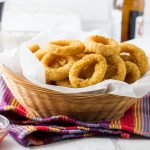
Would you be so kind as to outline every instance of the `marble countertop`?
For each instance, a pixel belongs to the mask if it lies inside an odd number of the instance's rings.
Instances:
[[[150,148],[150,143],[149,139],[139,139],[134,138],[130,139],[124,139],[112,137],[97,137],[81,139],[71,140],[67,140],[51,144],[37,147],[34,147],[26,148],[22,146],[17,143],[8,135],[5,139],[0,145],[0,149],[3,150],[31,150],[29,149],[38,150],[149,150]]]

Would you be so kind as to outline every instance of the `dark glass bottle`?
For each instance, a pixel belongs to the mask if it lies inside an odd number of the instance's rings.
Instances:
[[[144,16],[144,11],[145,1],[143,0],[124,0],[123,6],[122,9],[122,23],[121,36],[121,40],[122,42],[125,41],[133,39],[137,37],[142,37],[143,33],[144,25],[144,19],[143,14]]]
[[[3,11],[4,5],[4,1],[2,0],[0,0],[0,30],[1,28],[1,24]]]

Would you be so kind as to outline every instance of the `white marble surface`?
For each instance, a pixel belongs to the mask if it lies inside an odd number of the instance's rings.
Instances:
[[[149,150],[150,148],[150,140],[148,139],[141,139],[137,138],[129,139],[121,139],[110,137],[111,138],[101,137],[97,137],[81,139],[71,140],[67,140],[59,142],[46,145],[42,146],[31,147],[27,147],[27,148],[20,145],[15,141],[8,135],[5,139],[0,145],[0,149],[3,150]]]

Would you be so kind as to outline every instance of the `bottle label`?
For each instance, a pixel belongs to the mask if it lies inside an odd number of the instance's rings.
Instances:
[[[142,16],[138,16],[136,19],[135,33],[135,38],[138,38],[143,36],[144,28],[144,17]]]
[[[130,13],[128,29],[128,39],[131,40],[129,39],[134,39],[136,37],[141,37],[143,34],[143,27],[144,23],[143,12],[137,11],[131,11]]]

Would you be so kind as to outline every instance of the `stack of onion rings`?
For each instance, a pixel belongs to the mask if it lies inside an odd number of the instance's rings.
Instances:
[[[113,39],[98,35],[88,37],[84,43],[78,40],[61,40],[48,42],[45,48],[40,48],[39,44],[34,44],[29,46],[30,51],[34,54],[43,65],[44,69],[45,69],[46,83],[51,85],[62,86],[72,88],[80,88],[96,84],[105,80],[111,79],[123,81],[129,84],[133,83],[146,73],[148,69],[148,59],[144,51],[132,44],[124,43],[120,44]]]
[[[140,70],[140,72],[141,76],[145,74],[148,70],[148,60],[146,55],[144,51],[136,46],[132,44],[126,43],[122,43],[121,45],[120,43],[121,53],[129,53],[130,58],[129,56],[128,58],[130,62],[131,61],[137,65],[139,70]]]

